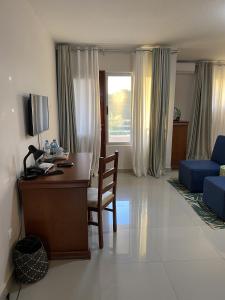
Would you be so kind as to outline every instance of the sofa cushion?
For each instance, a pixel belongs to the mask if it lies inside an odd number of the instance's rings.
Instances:
[[[218,136],[215,144],[214,147],[212,155],[211,160],[221,165],[225,165],[225,136],[219,135],[221,136]]]
[[[218,216],[224,220],[225,220],[225,177],[221,176],[222,177],[218,176],[219,177],[206,177],[204,182],[203,195],[203,200],[206,205],[218,215],[216,216]]]
[[[210,160],[187,160],[180,162],[187,168],[191,170],[189,171],[201,171],[214,170],[218,170],[219,166],[218,167],[218,163],[215,162]]]
[[[179,174],[179,179],[180,183],[184,185],[189,191],[194,192],[203,192],[203,186],[204,178],[208,176],[217,176],[219,175],[220,165],[210,160],[187,160],[185,161],[181,161],[180,165]]]

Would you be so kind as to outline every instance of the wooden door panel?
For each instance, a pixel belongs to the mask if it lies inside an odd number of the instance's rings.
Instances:
[[[99,76],[100,94],[100,101],[101,119],[101,156],[104,157],[106,156],[106,75],[105,71],[99,71]]]

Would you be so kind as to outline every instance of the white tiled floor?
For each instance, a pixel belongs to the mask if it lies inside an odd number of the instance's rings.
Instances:
[[[96,228],[90,228],[90,245],[92,252],[92,259],[88,261],[56,261],[51,263],[51,267],[46,277],[38,283],[23,287],[19,300],[133,300],[217,300],[225,299],[225,230],[212,230],[201,220],[187,203],[166,180],[170,177],[177,174],[172,173],[157,180],[151,177],[137,178],[130,174],[119,174],[117,203],[118,217],[118,231],[115,235],[112,231],[112,219],[109,212],[104,212],[104,250],[98,250],[98,238]],[[10,299],[15,299],[15,292]]]

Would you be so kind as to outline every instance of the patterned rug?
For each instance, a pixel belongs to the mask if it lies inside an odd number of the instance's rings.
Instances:
[[[192,193],[187,190],[184,186],[179,183],[178,179],[174,178],[172,178],[167,181],[184,197],[184,198],[192,207],[196,213],[200,216],[203,221],[212,228],[215,229],[225,229],[225,222],[219,218],[218,217],[218,216],[207,207],[202,200],[202,193]]]

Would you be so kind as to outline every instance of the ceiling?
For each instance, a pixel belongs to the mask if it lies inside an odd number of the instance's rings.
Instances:
[[[121,47],[132,47],[144,45],[165,45],[179,48],[180,52],[179,59],[189,60],[200,59],[212,59],[225,60],[225,0],[119,0],[28,0],[36,13],[42,21],[56,42],[68,42],[80,44],[90,44]]]

